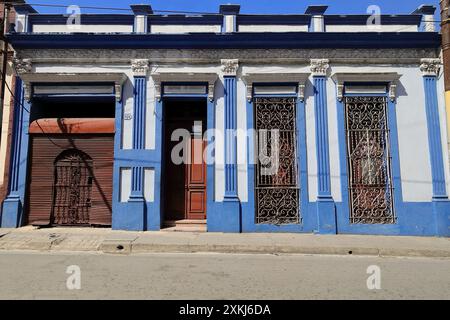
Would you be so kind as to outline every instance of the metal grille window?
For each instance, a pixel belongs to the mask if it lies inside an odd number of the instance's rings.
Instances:
[[[350,222],[354,224],[391,224],[396,222],[393,208],[393,191],[391,177],[389,134],[387,122],[387,98],[376,96],[345,97],[346,134],[347,140],[347,159],[349,178]]]
[[[65,151],[55,160],[55,177],[54,190],[53,213],[53,224],[60,225],[84,225],[89,224],[89,212],[91,205],[91,196],[93,180],[93,161],[85,154],[78,150],[74,149]]]
[[[295,110],[296,98],[255,98],[254,102],[255,108],[255,128],[257,132],[257,140],[256,193],[256,224],[273,224],[277,225],[299,223],[300,218],[299,211],[299,190],[297,180],[296,141],[296,114]]]

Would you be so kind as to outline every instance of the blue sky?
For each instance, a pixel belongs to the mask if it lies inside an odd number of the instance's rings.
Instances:
[[[406,14],[410,13],[421,4],[425,3],[434,5],[439,7],[439,0],[318,0],[316,1],[310,0],[220,0],[136,0],[132,1],[128,0],[115,1],[111,0],[26,0],[31,4],[47,4],[70,5],[123,8],[129,8],[129,4],[144,3],[151,4],[154,10],[171,10],[192,11],[209,12],[216,13],[220,4],[229,3],[240,4],[242,13],[260,14],[269,13],[304,13],[305,8],[309,5],[318,4],[330,5],[327,14],[365,14],[369,5],[378,5],[381,9],[382,14]],[[53,8],[34,6],[40,13],[64,13],[64,8]],[[82,9],[82,13],[107,13],[113,11],[103,10]],[[127,12],[114,11],[117,13],[125,13]]]

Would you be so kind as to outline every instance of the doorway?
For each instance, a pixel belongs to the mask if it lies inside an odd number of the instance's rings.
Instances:
[[[164,147],[163,154],[164,168],[162,181],[163,185],[164,219],[167,226],[176,221],[206,220],[206,195],[207,189],[206,180],[206,163],[203,155],[206,145],[203,138],[207,125],[207,104],[206,99],[174,99],[166,98],[164,102]]]

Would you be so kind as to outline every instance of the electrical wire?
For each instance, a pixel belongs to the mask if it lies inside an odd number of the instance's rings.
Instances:
[[[186,14],[209,15],[222,15],[216,12],[194,11],[188,11],[166,10],[153,10],[153,12],[165,13],[182,14]],[[119,11],[132,12],[131,8],[106,7],[93,6],[77,6],[81,9],[102,10],[115,11]],[[62,8],[67,8],[71,5],[46,4],[32,3],[25,3],[32,6],[39,7]],[[24,3],[14,2],[10,2],[7,4],[14,5],[23,5]],[[437,23],[443,22],[440,20],[433,20]],[[39,13],[34,14],[32,13],[29,15],[39,15]],[[426,22],[425,20],[421,20],[421,22]]]
[[[153,10],[153,12],[167,13],[184,14],[201,14],[216,15],[220,15],[220,14],[216,12],[212,13],[212,12],[192,11],[188,11],[166,10]],[[101,10],[116,11],[121,11],[132,12],[131,8],[106,7],[89,6],[77,6],[81,9]],[[66,5],[44,4],[39,4],[27,3],[28,5],[38,7],[62,8],[68,8],[69,6],[70,5]],[[19,5],[24,3],[15,3],[13,2],[8,4],[15,5]]]
[[[6,80],[7,79],[4,79],[5,83],[5,85],[11,95],[13,103],[13,111],[14,109],[14,105],[15,107],[17,103],[26,113],[31,114],[30,110],[27,109],[23,104],[21,100],[17,98],[9,86]],[[36,123],[39,128],[44,136],[55,146],[61,149],[67,149],[64,147],[59,145],[52,140],[47,134],[41,126],[37,120]],[[16,74],[15,75],[16,77],[20,77]],[[3,78],[0,79],[3,80]]]

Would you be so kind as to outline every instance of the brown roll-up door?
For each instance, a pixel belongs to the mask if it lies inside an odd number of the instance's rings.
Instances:
[[[51,217],[54,203],[55,161],[62,152],[69,150],[78,150],[88,156],[92,161],[93,175],[91,185],[90,203],[88,225],[111,225],[112,205],[112,189],[114,134],[52,134],[48,135],[30,134],[30,143],[31,147],[29,160],[30,166],[28,192],[28,223],[35,225],[47,225],[55,222]]]

